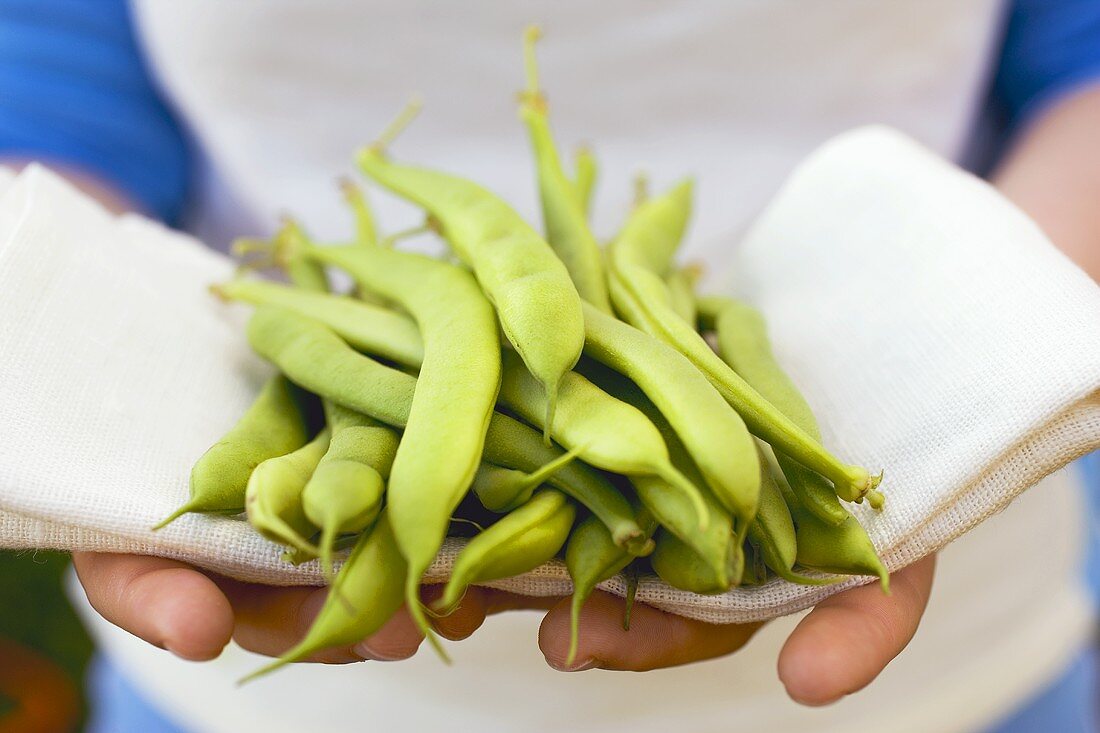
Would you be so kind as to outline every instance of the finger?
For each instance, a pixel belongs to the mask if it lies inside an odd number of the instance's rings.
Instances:
[[[105,619],[156,646],[164,648],[185,659],[198,661],[216,658],[229,641],[233,631],[233,613],[229,603],[216,584],[196,569],[178,561],[148,556],[93,553],[73,553],[73,563],[90,603]]]
[[[643,671],[680,665],[724,655],[737,650],[745,644],[760,625],[715,625],[677,616],[643,604],[635,604],[631,614],[629,631],[622,629],[625,600],[597,590],[586,602],[581,612],[578,651],[573,665],[566,664],[569,644],[570,602],[564,598],[549,611],[540,628],[539,643],[548,664],[561,671],[577,671],[593,668],[630,671]]]
[[[321,587],[277,587],[251,584],[220,577],[216,579],[232,604],[236,618],[235,641],[247,650],[268,656],[279,656],[297,644],[306,634],[326,601],[329,589]],[[385,661],[405,659],[416,653],[424,638],[404,607],[375,634],[359,643],[334,647],[311,655],[304,661],[340,664],[362,661],[366,659]],[[465,638],[479,626],[484,617],[483,604],[472,602],[456,611],[454,619],[448,619],[441,633],[450,638]],[[428,586],[422,593],[426,603],[430,603],[439,592]]]
[[[453,612],[433,619],[433,625],[441,635],[450,640],[461,640],[469,637],[480,627],[488,616],[508,611],[525,610],[548,610],[561,600],[561,596],[545,597],[526,596],[496,589],[472,586],[468,588],[460,604]],[[443,585],[433,585],[425,588],[422,592],[422,599],[429,605],[442,594]]]
[[[236,618],[235,641],[245,649],[269,656],[279,656],[302,640],[324,603],[328,592],[326,588],[304,587],[276,587],[251,584],[220,577],[215,578],[232,605]],[[365,660],[396,661],[414,656],[424,638],[404,606],[375,634],[356,644],[331,648],[310,656],[306,661],[340,664]],[[531,598],[485,588],[471,588],[458,608],[449,615],[433,619],[433,625],[443,637],[454,640],[466,639],[479,628],[487,615],[520,608],[545,608],[556,599]],[[422,588],[422,601],[428,606],[442,594],[443,585],[433,585]]]
[[[891,596],[884,595],[878,582],[842,592],[820,603],[800,622],[783,647],[778,660],[778,673],[791,698],[806,705],[825,705],[865,687],[904,649],[915,633],[930,595],[935,562],[934,555],[891,575]]]
[[[328,589],[324,587],[305,587],[299,586],[281,587],[247,583],[217,576],[217,582],[231,603],[235,617],[234,640],[244,649],[267,656],[279,656],[294,646],[304,637],[326,600]],[[362,660],[348,646],[320,651],[309,657],[308,661],[332,663],[345,663]]]

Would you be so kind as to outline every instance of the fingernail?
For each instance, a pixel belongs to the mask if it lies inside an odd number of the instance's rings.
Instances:
[[[557,671],[566,672],[577,672],[589,670],[598,666],[598,660],[593,658],[587,658],[583,660],[575,662],[571,665],[548,660],[548,664]]]
[[[387,662],[398,661],[407,658],[405,655],[381,652],[371,647],[365,642],[361,642],[353,648],[353,652],[365,660],[369,660]]]

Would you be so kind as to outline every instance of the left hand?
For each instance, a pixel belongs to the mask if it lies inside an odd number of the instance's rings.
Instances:
[[[207,573],[178,561],[145,556],[74,552],[74,565],[93,607],[108,620],[155,645],[191,661],[215,659],[232,637],[243,648],[272,657],[299,641],[323,603],[327,589],[311,587],[275,587],[243,583]],[[539,644],[549,665],[564,672],[591,669],[641,671],[680,665],[725,655],[740,649],[762,624],[713,625],[684,618],[639,603],[633,608],[630,631],[622,630],[623,599],[597,591],[584,606],[578,661],[570,668],[564,667],[568,643],[569,599],[529,597],[478,587],[469,589],[461,605],[452,615],[433,621],[440,634],[453,641],[471,636],[490,614],[519,609],[546,609],[539,633]],[[778,660],[779,676],[793,700],[810,705],[824,705],[867,686],[908,643],[915,632],[930,594],[935,558],[930,557],[892,575],[892,596],[883,595],[877,582],[839,593],[818,604],[798,625],[784,645]],[[373,636],[352,647],[323,652],[313,662],[344,663],[366,660],[392,661],[408,658],[418,651],[422,638],[406,612],[401,611]],[[442,586],[425,587],[423,597],[430,601]]]

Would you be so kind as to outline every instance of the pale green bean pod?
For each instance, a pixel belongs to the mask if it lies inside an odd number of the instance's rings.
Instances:
[[[646,201],[633,212],[623,230],[609,247],[609,275],[611,296],[616,309],[627,321],[680,351],[705,375],[728,403],[733,406],[752,432],[804,465],[820,473],[831,481],[838,496],[851,501],[859,500],[878,485],[882,477],[874,477],[861,467],[844,464],[755,390],[714,352],[691,324],[684,322],[673,309],[667,287],[662,279],[682,235],[690,208],[690,184],[682,184],[668,194]]]
[[[638,409],[608,394],[576,372],[568,372],[560,382],[557,407],[552,425],[543,424],[546,411],[546,395],[516,355],[506,351],[503,355],[503,373],[499,399],[502,404],[530,422],[541,427],[555,440],[567,448],[576,451],[584,461],[599,468],[629,476],[650,475],[659,477],[673,490],[682,493],[695,508],[698,528],[705,528],[707,515],[699,489],[672,465],[664,442],[657,428]]]
[[[418,590],[421,577],[432,563],[445,538],[452,513],[468,490],[479,463],[500,380],[500,348],[496,315],[470,272],[428,257],[377,246],[309,247],[306,255],[344,270],[362,287],[400,305],[416,320],[424,346],[424,355],[407,420],[388,483],[388,504],[395,534],[408,562],[407,601],[413,618],[441,655],[445,656],[419,604]]]
[[[256,305],[274,305],[322,322],[357,350],[410,367],[419,368],[423,358],[423,346],[416,323],[410,318],[386,308],[349,297],[318,292],[265,280],[253,279],[238,279],[223,284],[212,286],[211,290],[221,298]]]
[[[339,534],[359,532],[371,524],[380,512],[385,485],[400,441],[396,432],[371,418],[326,401],[325,410],[331,435],[330,444],[302,492],[302,506],[306,517],[321,530],[318,542],[321,564],[327,576],[331,577],[334,547]]]
[[[192,512],[236,514],[244,510],[246,489],[253,469],[265,460],[288,453],[302,446],[308,438],[293,386],[279,374],[267,381],[248,410],[226,434],[200,457],[191,470],[189,500],[152,528],[160,529],[184,514]]]
[[[592,515],[579,522],[574,529],[566,545],[565,563],[574,587],[571,599],[570,622],[570,641],[566,664],[571,666],[575,659],[579,638],[579,626],[580,614],[584,604],[599,583],[609,579],[625,569],[636,556],[617,545],[605,525]],[[651,554],[655,545],[652,539],[648,539],[656,528],[656,524],[643,509],[638,511],[640,522],[645,526],[647,541],[643,550],[636,555],[642,557]]]
[[[245,508],[249,523],[264,537],[305,553],[316,553],[316,549],[305,539],[313,536],[317,529],[305,515],[302,505],[302,492],[328,447],[331,433],[326,428],[307,444],[288,454],[269,459],[258,465],[251,474],[246,491]]]
[[[384,510],[371,529],[361,535],[351,554],[336,576],[324,604],[303,639],[276,660],[243,678],[240,683],[251,681],[289,663],[303,660],[316,653],[332,647],[356,644],[379,630],[400,609],[405,597],[404,588],[407,565],[397,545],[387,514]]]
[[[631,379],[657,407],[674,429],[699,469],[707,484],[723,504],[745,523],[751,522],[759,496],[760,468],[755,446],[742,421],[710,383],[685,356],[663,342],[586,304],[585,309],[586,339],[585,354]]]
[[[581,309],[581,300],[566,268],[547,243],[504,201],[476,184],[445,173],[394,163],[384,154],[382,141],[361,150],[356,158],[361,170],[379,184],[424,208],[457,255],[472,268],[482,289],[495,308],[503,332],[547,392],[547,424],[551,423],[559,382],[578,360],[584,341],[584,321]],[[377,281],[363,285],[404,305],[417,320],[425,340],[426,353],[430,351],[424,323],[397,292],[383,290]],[[376,273],[378,281],[397,282],[385,268]],[[434,287],[433,296],[442,291]]]
[[[524,52],[528,86],[521,96],[520,115],[526,125],[530,142],[535,154],[540,197],[547,241],[566,267],[581,297],[607,313],[611,310],[600,248],[588,225],[585,203],[590,192],[592,177],[587,178],[588,191],[583,191],[566,177],[549,125],[546,100],[539,87],[534,45],[541,33],[537,27],[529,26],[524,33]],[[594,177],[594,168],[582,168],[579,173],[591,172]],[[581,178],[578,183],[585,185],[587,179]]]
[[[511,512],[470,540],[457,556],[442,596],[435,606],[440,609],[452,609],[457,607],[469,585],[520,575],[536,568],[553,558],[565,543],[572,527],[576,511],[574,506],[563,493],[553,489],[543,489],[535,494],[529,501]]]

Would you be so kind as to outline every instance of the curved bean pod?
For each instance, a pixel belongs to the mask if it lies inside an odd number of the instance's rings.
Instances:
[[[404,427],[408,421],[413,395],[417,382],[416,378],[385,366],[356,352],[338,336],[318,321],[274,305],[265,305],[257,307],[247,325],[247,339],[255,352],[275,365],[293,382],[324,398],[393,426]]]
[[[416,323],[410,318],[389,309],[346,296],[333,295],[259,279],[239,279],[213,286],[211,290],[221,298],[258,305],[275,305],[321,322],[358,350],[407,366],[418,368],[423,361],[423,344]]]
[[[571,665],[574,661],[578,646],[580,613],[584,604],[599,583],[611,578],[626,568],[635,556],[617,545],[605,525],[592,515],[578,523],[569,538],[565,554],[565,563],[574,587],[571,599],[570,641],[566,664]],[[656,525],[644,510],[639,510],[640,521],[645,525],[647,539],[654,532]],[[645,556],[653,552],[654,540],[648,539],[644,550],[636,556]]]
[[[657,475],[671,488],[682,494],[695,506],[699,529],[705,528],[707,515],[699,490],[671,464],[664,441],[657,429],[638,409],[608,394],[576,372],[568,372],[560,382],[558,404],[552,425],[543,424],[546,413],[546,395],[516,355],[506,351],[503,355],[503,372],[499,398],[501,403],[530,422],[541,427],[566,448],[577,451],[583,460],[598,468],[630,476]]]
[[[415,319],[424,343],[424,356],[409,412],[404,436],[397,451],[388,486],[388,503],[395,534],[408,563],[407,601],[412,617],[442,657],[446,657],[419,604],[418,584],[442,545],[453,512],[469,488],[481,456],[500,381],[500,348],[496,315],[470,272],[426,256],[375,246],[308,247],[307,254],[318,261],[342,268],[362,287],[400,305]]]
[[[567,270],[550,247],[506,202],[474,183],[444,173],[392,163],[378,144],[361,150],[356,159],[362,171],[384,187],[424,208],[460,258],[471,266],[483,291],[495,307],[503,332],[546,391],[548,409],[547,424],[551,423],[559,382],[578,360],[585,339],[580,297]],[[392,281],[391,273],[381,267],[378,279]],[[374,283],[366,285],[371,289],[382,292]],[[383,293],[401,302],[393,293]]]
[[[191,470],[189,499],[151,529],[160,529],[184,514],[191,512],[220,513],[238,513],[244,509],[246,487],[254,468],[267,459],[286,454],[302,446],[307,440],[306,430],[294,393],[294,388],[282,375],[275,375],[267,381],[248,410],[226,434],[200,457]]]
[[[527,502],[472,538],[458,554],[442,596],[435,605],[439,609],[452,609],[458,604],[469,585],[523,574],[552,559],[566,542],[575,517],[575,508],[563,493],[552,489],[543,489]]]
[[[271,541],[281,543],[299,551],[316,555],[316,550],[305,538],[312,537],[316,529],[306,516],[302,507],[302,492],[329,445],[330,431],[326,428],[307,444],[288,454],[269,459],[258,465],[250,477],[246,491],[245,508],[249,523],[262,535]]]
[[[562,467],[548,479],[547,483],[564,492],[588,509],[608,527],[616,543],[634,554],[640,552],[645,542],[642,529],[636,520],[634,511],[629,503],[604,475],[577,460]],[[487,435],[484,457],[488,462],[505,467],[530,472],[538,470],[563,454],[559,447],[546,445],[536,431],[512,418],[498,412],[492,417]]]
[[[404,586],[407,565],[398,547],[385,509],[371,529],[360,537],[351,554],[336,576],[325,602],[304,638],[275,661],[246,676],[239,682],[244,683],[265,675],[289,663],[299,661],[330,647],[355,644],[377,632],[400,608],[405,599]]]
[[[797,562],[806,568],[822,572],[849,575],[873,575],[879,577],[884,592],[889,593],[889,574],[865,530],[856,518],[851,515],[840,525],[834,525],[823,521],[807,509],[791,494],[785,494],[796,528],[797,550]]]
[[[576,451],[571,451],[558,457],[531,473],[483,462],[479,466],[471,487],[484,507],[492,511],[503,513],[509,512],[528,501],[535,490],[561,469],[573,461],[577,455]]]
[[[689,209],[690,189],[682,185],[670,193],[644,203],[634,210],[623,231],[609,247],[610,290],[615,308],[634,326],[673,346],[691,360],[742,418],[750,430],[805,466],[816,471],[832,481],[837,495],[851,501],[859,500],[878,485],[881,476],[873,477],[862,467],[844,464],[754,389],[713,351],[692,325],[679,318],[671,306],[667,287],[661,279],[678,244]]]
[[[585,309],[586,339],[584,353],[631,379],[657,407],[672,426],[718,499],[747,524],[755,514],[760,482],[759,461],[754,444],[742,421],[708,381],[684,356],[670,346],[631,326],[615,319],[586,304]]]
[[[398,446],[398,435],[393,429],[384,426],[373,419],[326,401],[325,409],[331,434],[329,447],[302,492],[302,505],[306,517],[321,530],[319,541],[321,565],[327,576],[331,578],[333,550],[338,534],[360,532],[372,523],[380,510],[384,489]]]
[[[758,392],[814,439],[820,441],[820,429],[809,405],[774,357],[763,317],[755,309],[732,299],[713,296],[699,299],[699,309],[716,332],[719,355]],[[821,476],[776,450],[775,455],[779,465],[791,488],[805,506],[823,521],[836,525],[845,521],[850,514],[840,503],[832,486]]]
[[[737,575],[718,574],[710,563],[706,562],[693,550],[672,533],[662,529],[657,532],[655,550],[649,558],[654,571],[667,584],[675,588],[704,595],[723,593],[732,587],[732,581],[741,578],[741,568],[737,569]],[[730,536],[729,543],[734,542]]]
[[[528,86],[521,95],[520,116],[525,123],[535,156],[540,197],[547,241],[566,267],[581,297],[607,313],[611,311],[600,248],[588,225],[585,204],[588,194],[569,181],[564,172],[549,124],[546,100],[539,88],[534,46],[541,33],[537,27],[531,25],[524,32],[524,52]],[[592,179],[586,181],[590,191]],[[589,170],[594,176],[594,167]]]

